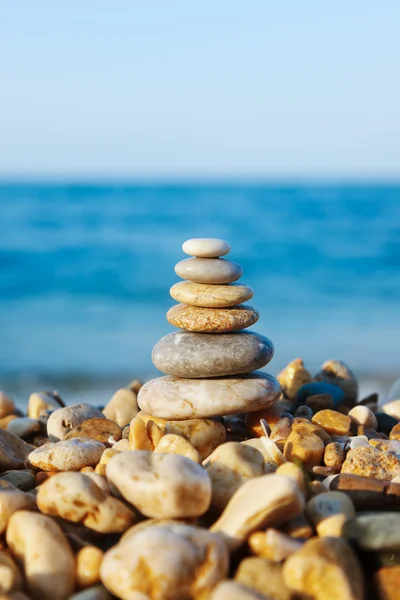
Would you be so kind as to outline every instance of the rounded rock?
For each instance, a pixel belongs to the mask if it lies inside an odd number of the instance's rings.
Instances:
[[[363,426],[377,430],[378,428],[378,422],[376,417],[372,410],[366,406],[361,405],[357,405],[350,410],[348,414],[354,424]]]
[[[91,439],[99,441],[107,445],[120,440],[122,436],[122,430],[120,426],[112,420],[105,418],[94,417],[86,420],[76,426],[72,429],[64,436],[64,440],[67,440],[79,437]]]
[[[175,273],[183,279],[193,281],[197,283],[220,284],[228,284],[236,281],[243,275],[243,269],[238,263],[220,258],[191,258],[183,260],[176,264],[175,269]]]
[[[252,332],[217,334],[192,333],[180,332],[166,335],[157,342],[153,349],[152,358],[154,365],[164,373],[178,377],[191,378],[221,377],[222,376],[248,373],[263,367],[272,359],[274,352],[274,346],[268,338]],[[143,389],[146,385],[141,388],[138,397],[138,403]]]
[[[88,545],[80,549],[76,556],[76,579],[78,588],[86,588],[97,584],[100,580],[100,567],[104,554],[100,549],[95,546]]]
[[[138,403],[143,411],[168,420],[178,420],[209,417],[246,412],[258,411],[268,407],[278,399],[280,392],[280,386],[276,379],[269,374],[256,372],[238,377],[225,377],[205,379],[186,379],[168,376],[154,379],[146,383],[141,389],[138,396]]]
[[[290,362],[279,374],[277,378],[281,385],[284,395],[290,400],[294,400],[299,389],[303,386],[313,381],[312,377],[308,370],[305,368],[303,360],[298,358]]]
[[[315,375],[315,379],[318,381],[330,383],[341,388],[344,393],[344,402],[350,406],[354,406],[357,400],[358,392],[358,384],[354,375],[347,365],[344,362],[336,360],[327,360],[322,366],[320,371]]]
[[[27,412],[28,417],[38,419],[42,412],[49,410],[57,409],[66,406],[57,392],[49,391],[43,391],[41,392],[32,393],[29,397]]]
[[[172,434],[166,434],[161,439],[154,450],[155,453],[174,454],[183,456],[199,464],[202,464],[202,459],[198,451],[194,448],[190,442],[180,435]]]
[[[254,291],[251,287],[241,284],[217,285],[205,284],[188,281],[182,281],[173,285],[170,290],[170,294],[176,301],[193,306],[209,308],[225,308],[241,304],[251,299],[254,295]]]
[[[14,591],[19,590],[23,587],[23,580],[20,572],[16,564],[8,553],[4,552],[0,552],[0,594],[7,594]],[[14,595],[10,596],[6,598],[14,598]],[[4,599],[5,595],[0,597]]]
[[[75,439],[62,441],[54,443],[47,443],[31,452],[28,457],[28,461],[32,467],[45,471],[79,471],[81,468],[89,466],[95,467],[100,460],[105,447],[101,442],[84,438],[73,438]]]
[[[35,447],[25,442],[13,433],[0,429],[0,472],[6,471],[12,469],[24,469],[24,462],[29,453],[33,450]]]
[[[13,513],[19,510],[36,510],[36,504],[35,500],[31,495],[16,489],[10,484],[8,482],[2,481],[0,484],[0,535],[4,534],[7,528],[8,521]]]
[[[192,332],[207,333],[226,333],[241,330],[251,326],[259,320],[259,313],[252,306],[242,305],[223,309],[194,307],[186,304],[179,304],[172,307],[167,313],[167,318],[168,322],[176,327]]]
[[[117,423],[122,428],[130,423],[130,422],[136,415],[139,409],[137,405],[137,393],[130,389],[123,388],[116,391],[110,400],[102,411],[105,417]]]
[[[195,238],[187,240],[183,243],[182,248],[183,252],[191,256],[207,258],[214,258],[226,255],[230,252],[231,246],[227,241],[215,238]]]
[[[0,389],[0,418],[2,418],[14,413],[16,409],[15,405],[13,400],[2,391]]]
[[[47,422],[47,433],[50,441],[55,442],[65,439],[65,437],[69,431],[84,421],[93,417],[102,418],[106,418],[99,409],[89,404],[75,404],[69,406],[57,409],[51,414]]]
[[[203,459],[207,458],[219,445],[224,443],[226,439],[226,430],[223,424],[215,420],[207,419],[190,419],[182,421],[168,421],[165,425],[164,430],[166,434],[174,434],[179,435],[186,439],[200,454]]]
[[[26,437],[33,433],[40,431],[41,427],[39,420],[27,417],[18,417],[8,423],[7,427],[7,431],[11,432],[21,438]]]

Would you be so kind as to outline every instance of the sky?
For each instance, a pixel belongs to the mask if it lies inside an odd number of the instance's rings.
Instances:
[[[400,35],[400,1],[340,0],[331,3],[306,0],[205,0],[198,2],[183,0],[69,0],[65,3],[46,0],[0,0],[0,180],[27,178],[297,178],[400,179]]]

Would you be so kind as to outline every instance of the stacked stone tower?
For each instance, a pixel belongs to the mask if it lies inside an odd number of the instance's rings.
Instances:
[[[259,315],[255,309],[242,303],[253,297],[253,290],[248,286],[235,283],[241,276],[243,271],[240,264],[221,258],[230,252],[230,246],[225,240],[202,238],[185,241],[182,248],[191,258],[180,261],[175,267],[176,274],[186,280],[171,286],[171,297],[180,302],[168,311],[167,318],[170,323],[184,330],[163,336],[153,348],[152,359],[155,366],[166,375],[147,382],[140,390],[138,397],[139,406],[144,412],[163,419],[176,420],[222,416],[257,411],[266,408],[276,400],[280,393],[279,383],[271,375],[257,371],[271,360],[274,350],[272,342],[264,336],[244,330],[258,321]]]

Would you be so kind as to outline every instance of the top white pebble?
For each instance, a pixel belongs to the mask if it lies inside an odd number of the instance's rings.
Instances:
[[[231,248],[230,244],[224,240],[212,238],[194,238],[184,242],[181,249],[187,254],[191,256],[206,258],[215,258],[226,255],[230,252]]]

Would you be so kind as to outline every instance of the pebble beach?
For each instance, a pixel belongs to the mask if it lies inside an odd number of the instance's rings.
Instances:
[[[176,303],[165,316],[174,330],[157,340],[151,352],[152,363],[163,374],[147,381],[136,379],[116,390],[104,405],[70,401],[54,391],[32,391],[24,408],[5,390],[0,393],[0,600],[316,600],[399,600],[400,590],[400,379],[383,398],[373,391],[363,396],[352,366],[339,357],[322,356],[318,370],[310,368],[300,355],[295,357],[277,373],[268,370],[276,349],[268,331],[258,331],[257,290],[246,284],[242,266],[230,259],[231,244],[222,239],[196,238],[183,242],[183,255],[174,270],[180,281],[171,286],[170,295]]]

